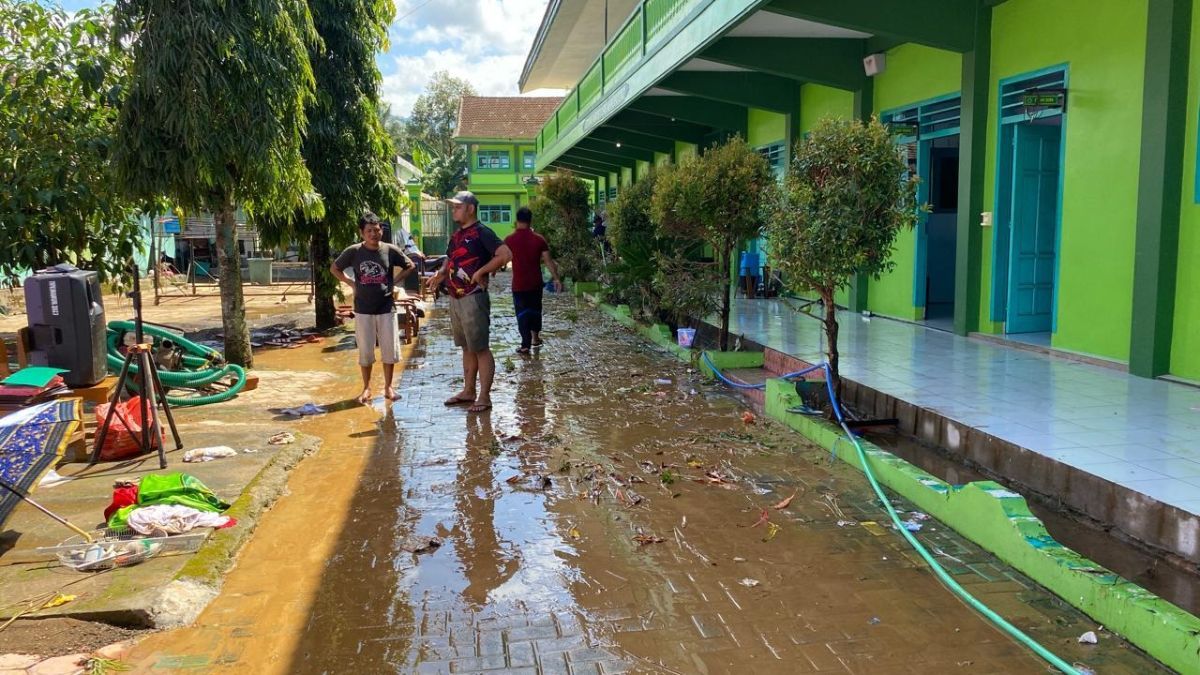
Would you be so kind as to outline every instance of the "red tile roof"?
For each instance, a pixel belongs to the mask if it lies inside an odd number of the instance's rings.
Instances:
[[[460,104],[456,137],[476,138],[533,139],[561,102],[563,97],[523,97],[519,96],[499,97],[464,96]]]

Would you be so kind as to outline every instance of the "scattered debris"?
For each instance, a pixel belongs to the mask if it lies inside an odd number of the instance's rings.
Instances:
[[[740,563],[747,562],[745,558],[735,556],[732,560],[736,563]]]
[[[793,493],[792,495],[784,499],[773,506],[773,508],[777,510],[781,510],[787,508],[796,496],[796,493]]]
[[[911,520],[904,520],[901,524],[904,529],[909,532],[917,532],[921,530],[923,526],[922,523]]]
[[[1094,631],[1087,631],[1078,638],[1078,642],[1081,644],[1089,644],[1093,645],[1098,644],[1098,637]]]
[[[881,619],[878,617],[871,617],[868,621],[869,626],[870,625],[877,625],[881,623]]]
[[[549,475],[539,475],[535,480],[535,487],[542,490],[546,490],[552,488],[552,483],[551,479]]]
[[[672,384],[672,381],[669,379],[662,378],[658,378],[654,380],[654,385],[664,386],[668,386]]]
[[[401,543],[400,548],[407,552],[418,554],[432,551],[440,547],[443,543],[441,537],[422,535],[412,535]]]
[[[183,462],[190,463],[206,462],[228,457],[236,456],[238,454],[236,450],[227,446],[214,446],[212,447],[197,448],[186,451],[183,456]]]
[[[767,522],[767,532],[762,541],[764,542],[768,542],[773,539],[781,528],[778,524],[771,522]]]
[[[839,527],[846,527],[858,525],[857,521],[847,520],[838,520],[836,524]]]
[[[761,510],[759,518],[751,525],[749,527],[753,528],[768,522],[769,520],[769,511],[765,508]]]
[[[573,540],[577,540],[581,539],[581,533],[577,528],[572,526],[569,530],[569,535]]]
[[[275,434],[268,439],[267,443],[270,445],[282,445],[291,444],[296,441],[295,435],[292,432],[284,431]]]
[[[300,417],[325,414],[327,411],[322,407],[310,402],[302,406],[291,408],[272,408],[267,411],[277,414],[294,417]]]
[[[642,534],[641,533],[634,536],[632,540],[643,546],[654,543],[661,543],[665,541],[665,539],[654,535]]]
[[[744,586],[751,588],[759,586],[761,582],[755,579],[749,578],[743,578],[739,583]]]
[[[756,423],[756,416],[752,412],[747,410],[748,411],[744,411],[741,418],[743,423],[749,425]]]

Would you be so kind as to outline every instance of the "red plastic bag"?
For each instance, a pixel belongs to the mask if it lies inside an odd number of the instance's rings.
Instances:
[[[130,457],[141,453],[140,443],[144,424],[153,424],[155,411],[147,408],[148,420],[142,420],[141,401],[139,396],[134,396],[126,401],[113,404],[102,404],[96,407],[95,412],[97,423],[96,438],[97,444],[111,405],[117,406],[100,451],[100,459],[105,460],[115,460]],[[150,437],[153,449],[163,442],[163,431],[160,425],[158,438]]]

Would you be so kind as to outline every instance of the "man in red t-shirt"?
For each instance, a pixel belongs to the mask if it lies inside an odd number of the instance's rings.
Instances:
[[[550,254],[546,240],[531,229],[532,214],[530,208],[522,207],[517,211],[516,230],[505,239],[505,244],[511,253],[513,266],[512,285],[514,308],[522,343],[516,353],[529,354],[531,347],[541,347],[540,333],[542,326],[542,303],[543,285],[541,267],[543,263],[550,270],[556,292],[562,290],[556,264]]]

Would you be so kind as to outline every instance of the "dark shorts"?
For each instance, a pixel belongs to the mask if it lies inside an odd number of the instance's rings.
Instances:
[[[450,297],[450,310],[452,330],[455,345],[461,347],[470,352],[481,352],[490,349],[490,298],[488,292],[477,292],[462,298]]]

